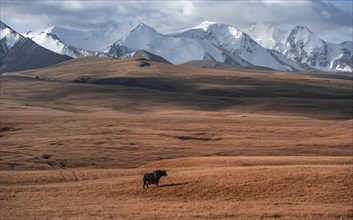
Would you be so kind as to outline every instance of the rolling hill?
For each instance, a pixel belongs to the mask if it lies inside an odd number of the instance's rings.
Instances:
[[[0,154],[0,219],[76,218],[91,219],[143,219],[147,218],[190,219],[348,219],[352,217],[352,115],[352,78],[348,75],[328,73],[298,72],[293,74],[265,69],[233,69],[226,66],[218,68],[198,68],[191,64],[177,65],[152,61],[156,58],[141,50],[134,58],[124,59],[89,57],[74,59],[46,68],[1,74],[0,131],[1,143]],[[142,175],[157,169],[166,169],[169,176],[161,178],[160,187],[143,188]]]

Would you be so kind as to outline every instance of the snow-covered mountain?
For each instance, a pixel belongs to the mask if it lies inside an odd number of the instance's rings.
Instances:
[[[44,42],[47,35],[55,36],[55,38],[60,39],[61,43],[65,45],[81,49],[87,51],[92,51],[101,52],[105,51],[107,47],[111,45],[116,41],[131,31],[138,23],[130,21],[132,22],[124,22],[114,23],[97,29],[84,31],[71,29],[60,26],[54,26],[40,31],[34,32],[28,32],[22,35],[29,37],[34,40],[38,40],[38,43],[43,43],[43,46],[50,47],[55,47],[52,49],[57,49],[58,46],[51,44],[58,44],[50,39],[50,42]]]
[[[343,42],[339,44],[338,44],[341,48],[345,48],[351,51],[353,51],[353,41],[345,41]]]
[[[121,48],[125,49],[128,48],[135,50],[145,50],[149,52],[162,57],[174,64],[180,64],[192,60],[197,60],[212,59],[218,61],[223,61],[222,52],[209,41],[201,39],[193,39],[185,37],[175,37],[162,34],[143,23],[141,23],[127,35],[116,42],[108,48],[107,53],[113,56],[116,56],[117,51],[121,52]]]
[[[206,40],[206,41],[210,42],[223,52],[223,59],[222,61],[230,63],[239,64],[244,66],[251,65],[266,67],[278,70],[288,70],[290,71],[303,69],[299,65],[281,54],[275,51],[264,48],[257,43],[248,35],[235,27],[225,24],[206,21],[195,27],[178,32],[170,35],[177,39],[181,37],[185,38]]]
[[[42,47],[37,44],[31,40],[23,36],[2,22],[0,20],[0,55],[1,61],[0,72],[13,71],[18,71],[22,70],[39,68],[52,65],[63,61],[71,59],[70,57],[61,55],[53,52]]]
[[[307,28],[302,26],[297,26],[290,30],[284,30],[267,23],[258,23],[244,30],[246,32],[257,42],[262,46],[269,49],[275,50],[281,53],[300,64],[302,68],[310,70],[313,69],[323,71],[346,71],[353,72],[353,57],[351,43],[345,42],[339,45],[323,41],[323,40],[318,37]]]
[[[268,48],[279,51],[283,51],[283,41],[289,37],[290,31],[282,29],[281,29],[269,23],[266,22],[262,23],[256,23],[256,24],[244,29],[244,33],[245,32],[251,36],[257,43],[266,48]]]
[[[205,22],[195,27],[172,34],[166,35],[160,33],[143,23],[141,23],[127,35],[116,42],[108,48],[107,53],[112,56],[121,56],[127,49],[137,50],[142,49],[162,57],[175,64],[180,64],[192,60],[212,60],[246,66],[253,65],[267,67],[274,69],[287,71],[298,70],[302,68],[295,62],[287,58],[283,55],[275,51],[269,50],[262,47],[252,40],[248,35],[234,27],[228,25],[209,22]]]
[[[11,47],[16,43],[21,36],[20,34],[13,30],[2,22],[0,20],[0,50],[1,48],[0,55],[1,61],[2,61],[8,52]]]
[[[75,47],[70,45],[67,45],[59,39],[57,35],[56,35],[51,32],[54,28],[53,26],[53,28],[45,30],[46,31],[32,32],[28,32],[22,35],[32,40],[43,47],[56,53],[69,56],[73,58],[76,58],[90,56],[95,56],[106,57],[107,55],[101,52],[96,52],[78,48]]]
[[[305,27],[297,26],[292,29],[284,30],[267,23],[259,23],[242,31],[230,25],[212,22],[204,22],[197,26],[170,34],[162,34],[143,23],[131,22],[120,22],[93,30],[84,31],[71,29],[59,26],[55,26],[36,32],[28,32],[23,35],[45,48],[54,52],[76,58],[86,56],[108,56],[124,58],[130,57],[138,50],[143,50],[161,57],[174,64],[179,64],[194,60],[208,60],[243,66],[259,66],[284,71],[307,70],[334,71],[344,71],[353,72],[353,43],[348,41],[337,44],[326,42],[318,37]],[[17,33],[9,35],[1,44],[1,57],[4,57],[7,50],[21,35]],[[9,29],[2,28],[1,36],[10,33]]]

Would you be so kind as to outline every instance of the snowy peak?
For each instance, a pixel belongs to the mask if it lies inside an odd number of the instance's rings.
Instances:
[[[109,46],[114,43],[114,42],[127,34],[136,26],[137,22],[131,21],[129,22],[118,22],[110,24],[98,29],[89,31],[92,36],[92,39],[102,41],[102,48],[105,48]]]
[[[130,31],[130,35],[131,33],[142,34],[158,34],[156,35],[161,34],[156,31],[156,30],[142,22],[140,22],[134,29]]]
[[[234,37],[240,38],[239,37],[244,33],[242,31],[235,27],[227,24],[225,24],[214,22],[213,22],[206,21],[194,27],[183,31],[185,33],[189,32],[210,33],[214,36],[216,35],[220,35],[224,34],[231,35]]]
[[[56,35],[56,34],[60,35],[67,34],[71,34],[71,32],[72,30],[75,34],[75,30],[68,29],[64,27],[56,25],[49,27],[39,31],[34,32],[30,31],[30,33],[27,32],[28,35],[32,35],[32,36],[40,34],[49,34]]]
[[[303,31],[308,32],[312,34],[312,33],[307,27],[299,25],[297,25],[292,29],[295,31]]]
[[[307,28],[302,26],[295,26],[292,30],[283,45],[282,51],[280,51],[288,57],[296,61],[302,65],[306,69],[314,69],[324,71],[335,71],[339,70],[346,69],[346,67],[342,68],[342,66],[338,60],[343,57],[342,51],[336,46],[327,43],[318,37]],[[345,56],[350,55],[346,54]],[[346,64],[343,65],[346,66]]]
[[[257,23],[248,28],[244,29],[244,31],[248,34],[258,43],[262,46],[266,48],[273,49],[278,51],[281,50],[281,46],[283,46],[278,42],[284,42],[286,38],[287,38],[289,34],[287,30],[283,30],[269,23],[265,22],[261,23]]]
[[[129,34],[126,35],[118,40],[111,46],[107,49],[109,50],[112,46],[117,45],[123,45],[122,42],[126,45],[124,46],[130,45],[132,49],[136,49],[137,50],[142,49],[143,51],[143,48],[136,48],[137,45],[142,45],[147,43],[152,45],[153,41],[157,41],[164,36],[142,22],[140,22],[136,27],[131,30]],[[133,45],[136,44],[136,46]]]
[[[141,23],[132,30],[129,34],[115,42],[113,45],[108,48],[108,52],[111,56],[115,56],[119,54],[124,49],[128,48],[134,50],[144,50],[164,58],[170,62],[175,64],[179,64],[184,63],[191,60],[202,60],[206,52],[216,60],[221,62],[222,58],[222,54],[220,50],[215,47],[212,43],[198,39],[192,39],[185,37],[180,37],[176,38],[170,35],[164,35],[158,32],[152,28],[143,23]]]
[[[312,50],[319,47],[323,47],[324,45],[324,41],[322,40],[314,34],[307,28],[302,26],[296,26],[291,32],[287,39],[287,42],[293,41],[294,42],[297,44],[301,44],[300,46],[304,48],[307,51]]]
[[[55,26],[52,26],[41,31],[41,32],[46,33],[51,33],[57,31],[59,32],[61,28],[57,26],[53,25]]]
[[[136,22],[130,21],[132,22],[119,22],[107,25],[103,27],[97,29],[91,30],[79,30],[71,29],[61,26],[56,25],[39,31],[33,32],[29,32],[23,35],[32,38],[38,35],[43,35],[43,33],[50,34],[60,40],[64,44],[71,47],[76,48],[81,48],[81,50],[90,51],[102,52],[106,50],[106,48],[113,44],[114,42],[130,32],[136,25]],[[44,43],[42,46],[47,47]]]
[[[185,30],[184,32],[188,30],[193,30],[202,29],[203,31],[216,33],[223,32],[235,33],[242,32],[242,31],[235,27],[227,24],[220,23],[214,22],[206,21],[192,28]]]
[[[211,27],[209,26],[216,25],[218,24],[215,22],[204,21],[203,23],[202,21],[202,23],[198,25],[193,28],[190,29],[204,29],[202,30],[206,31]]]
[[[280,52],[290,59],[295,61],[301,65],[305,69],[311,70],[312,69],[324,71],[352,71],[353,67],[349,60],[352,60],[352,50],[346,47],[350,45],[349,43],[337,45],[323,41],[306,27],[298,25],[288,31],[284,30],[272,25],[262,23],[258,23],[244,30],[251,36],[251,37],[263,47]]]
[[[39,68],[51,65],[67,60],[72,59],[67,56],[63,56],[46,49],[40,46],[30,39],[25,37],[18,33],[8,26],[2,22],[0,24],[0,32],[1,36],[0,45],[0,55],[1,61],[0,72],[12,71],[16,71],[30,69]]]
[[[28,32],[23,35],[51,51],[76,58],[84,56],[100,56],[127,57],[139,50],[144,50],[164,58],[170,62],[176,64],[187,62],[191,60],[209,60],[245,66],[250,65],[260,66],[285,71],[304,70],[338,71],[353,71],[353,51],[352,42],[344,42],[340,44],[329,43],[322,40],[306,27],[298,25],[291,29],[285,30],[268,23],[258,23],[246,29],[241,30],[231,25],[207,21],[188,29],[183,30],[167,35],[160,33],[143,22],[128,21],[114,23],[92,30],[75,30],[60,26],[54,26],[35,32]],[[0,21],[1,47],[9,49],[22,36]]]
[[[252,36],[254,36],[253,35],[257,37],[264,33],[272,32],[275,27],[272,25],[266,22],[259,22],[243,30],[248,33]]]
[[[55,34],[54,36],[51,32],[47,32],[43,31],[39,33],[36,33],[32,32],[24,34],[24,36],[32,40],[43,47],[52,51],[56,53],[63,54],[62,52],[63,48],[66,46]]]
[[[1,50],[1,56],[5,56],[3,54],[19,40],[22,36],[4,23],[0,21],[0,32]]]
[[[247,34],[235,27],[231,25],[207,21],[187,30],[181,31],[171,35],[176,38],[184,37],[194,39],[199,39],[209,41],[223,52],[223,62],[244,65],[254,65],[266,67],[279,70],[285,70],[293,71],[291,70],[301,69],[299,65],[296,64],[282,55],[268,50],[262,47],[258,44]]]
[[[73,58],[77,58],[87,56],[106,56],[105,54],[74,47],[69,44],[65,44],[56,34],[62,35],[66,32],[70,32],[73,30],[66,29],[59,26],[52,26],[52,27],[36,32],[28,32],[22,35],[32,40],[43,47],[56,53],[69,56]]]
[[[5,22],[0,21],[0,31],[4,34],[1,34],[2,37],[1,38],[5,36],[5,32],[6,34],[10,33],[15,34],[20,34],[18,33],[9,26],[4,23]]]
[[[1,21],[0,22],[0,40],[7,36],[9,34],[14,34],[12,35],[19,34],[11,28]]]
[[[67,28],[63,26],[57,25],[53,25],[55,26],[52,26],[41,31],[48,33],[57,34],[59,35],[66,34],[76,33],[77,34],[82,32],[85,33],[85,31],[83,31]]]
[[[133,29],[136,30],[145,28],[149,29],[153,29],[144,23],[145,22],[141,22]]]
[[[257,42],[263,47],[271,49],[276,50],[283,53],[286,49],[286,44],[300,44],[300,47],[305,47],[310,50],[314,47],[320,47],[323,45],[323,41],[319,38],[306,27],[297,25],[292,29],[288,31],[279,28],[271,24],[267,23],[258,23],[248,28],[243,30],[248,34]]]

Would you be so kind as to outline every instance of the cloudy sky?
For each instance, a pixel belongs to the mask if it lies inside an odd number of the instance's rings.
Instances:
[[[129,1],[107,0],[25,0],[0,0],[0,20],[20,32],[43,29],[55,25],[78,29],[93,29],[119,21],[141,21],[163,33],[167,33],[195,26],[206,20],[230,24],[241,29],[258,22],[268,22],[285,27],[292,27],[296,25],[302,25],[307,27],[323,39],[337,43],[346,40],[352,40],[353,28],[352,20],[353,0],[337,0],[333,1],[317,0],[250,0],[216,1],[209,0],[197,1]]]

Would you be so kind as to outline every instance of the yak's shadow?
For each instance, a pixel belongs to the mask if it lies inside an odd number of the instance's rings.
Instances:
[[[159,187],[171,187],[175,186],[186,185],[190,183],[191,182],[185,182],[181,183],[178,183],[164,184],[159,185]]]

